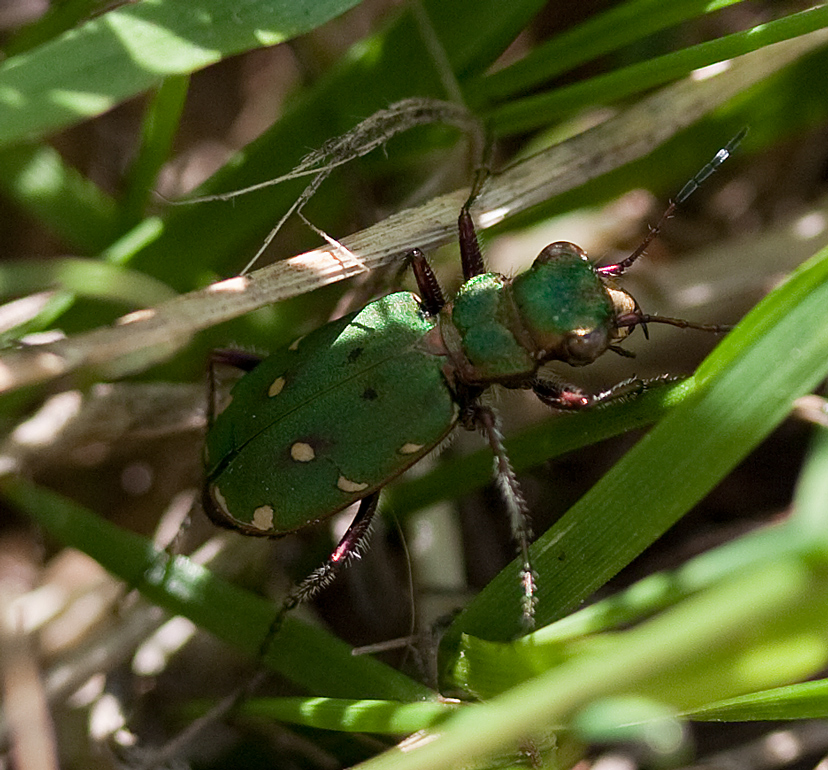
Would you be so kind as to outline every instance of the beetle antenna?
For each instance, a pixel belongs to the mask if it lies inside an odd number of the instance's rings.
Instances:
[[[644,253],[651,242],[657,237],[665,223],[674,213],[678,206],[682,204],[726,161],[739,145],[747,133],[748,129],[743,128],[721,149],[717,152],[713,159],[695,174],[693,178],[686,183],[675,198],[670,203],[655,226],[650,228],[648,233],[642,242],[629,256],[617,263],[596,268],[598,273],[605,276],[620,276]]]
[[[534,613],[537,601],[536,590],[536,575],[531,564],[529,549],[532,533],[527,506],[515,474],[506,452],[498,419],[494,410],[487,406],[476,404],[472,408],[474,422],[485,436],[494,455],[494,475],[509,515],[512,537],[517,546],[521,561],[520,580],[522,592],[521,610],[523,626],[527,632],[533,630],[535,625]]]
[[[678,318],[638,313],[630,313],[619,316],[615,320],[616,326],[621,327],[626,327],[631,329],[639,325],[645,328],[647,323],[661,323],[684,329],[691,329],[714,333],[726,333],[732,330],[733,326],[725,325],[701,324]]]

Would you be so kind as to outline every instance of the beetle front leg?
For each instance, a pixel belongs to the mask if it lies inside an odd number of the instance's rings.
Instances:
[[[650,388],[666,384],[678,378],[667,375],[650,379],[632,378],[623,381],[602,392],[595,394],[588,393],[575,385],[537,378],[531,383],[531,388],[535,394],[542,402],[555,409],[562,411],[577,411],[612,402],[628,400],[637,397]]]
[[[436,316],[441,311],[445,304],[445,300],[437,278],[427,261],[424,254],[418,249],[414,249],[406,256],[406,261],[410,263],[417,283],[421,301],[424,308],[429,315]]]

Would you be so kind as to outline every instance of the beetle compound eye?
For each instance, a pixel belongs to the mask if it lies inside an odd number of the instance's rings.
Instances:
[[[565,360],[572,365],[583,365],[591,363],[608,349],[609,339],[606,329],[598,328],[591,330],[576,330],[567,336],[564,344],[568,356]]]
[[[588,261],[587,253],[580,247],[573,243],[565,241],[559,241],[548,245],[543,249],[535,260],[535,264],[540,264],[552,262],[562,259],[570,259],[575,256],[585,261]]]

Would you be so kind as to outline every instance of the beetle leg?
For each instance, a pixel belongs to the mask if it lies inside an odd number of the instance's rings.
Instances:
[[[458,219],[459,243],[464,277],[466,281],[475,276],[485,273],[486,271],[470,209],[482,190],[484,184],[490,173],[491,159],[493,148],[492,136],[488,135],[484,146],[482,161],[476,172],[469,196],[461,209]]]
[[[286,615],[300,604],[309,600],[335,580],[338,574],[354,559],[360,557],[366,547],[380,492],[375,492],[362,499],[356,515],[334,550],[325,562],[296,585],[286,598],[268,630],[260,648],[260,658],[265,655],[273,639],[279,631]]]
[[[470,209],[478,195],[488,174],[488,168],[482,167],[477,172],[470,195],[461,210],[458,220],[459,243],[464,277],[466,281],[475,276],[486,272],[473,220],[470,213]]]
[[[533,392],[542,402],[555,409],[562,411],[576,411],[612,402],[628,400],[636,397],[652,387],[662,385],[680,379],[669,375],[649,379],[631,378],[618,383],[607,390],[596,394],[587,393],[575,385],[562,383],[536,378],[531,385]]]
[[[466,281],[475,276],[486,272],[474,224],[469,209],[472,202],[471,198],[464,204],[458,219],[459,240],[464,277]]]
[[[262,356],[244,351],[232,349],[218,349],[212,351],[210,355],[209,365],[212,372],[216,365],[224,365],[231,366],[245,372],[250,372],[263,360]]]
[[[420,249],[414,249],[407,255],[406,260],[410,262],[419,290],[422,304],[429,315],[436,316],[446,303],[440,286],[434,273]]]
[[[520,580],[523,593],[521,605],[524,628],[529,631],[534,628],[534,611],[537,600],[536,593],[536,576],[531,564],[529,545],[532,535],[527,506],[515,474],[505,450],[497,416],[492,408],[475,403],[471,408],[475,424],[485,436],[494,455],[494,469],[495,479],[508,511],[513,539],[517,546],[521,562]]]

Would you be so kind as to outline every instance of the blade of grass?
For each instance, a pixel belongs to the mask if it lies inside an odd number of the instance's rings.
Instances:
[[[25,145],[0,150],[0,189],[21,208],[63,239],[69,246],[81,253],[96,253],[110,243],[117,233],[118,221],[116,203],[97,186],[65,163],[57,151],[46,145],[34,146]]]
[[[166,77],[154,94],[145,112],[142,128],[141,143],[136,157],[127,175],[128,186],[120,207],[122,230],[137,224],[144,215],[146,206],[155,187],[158,174],[169,157],[184,105],[189,85],[189,75]]]
[[[57,4],[52,4],[46,12],[35,21],[19,30],[4,48],[4,52],[7,57],[11,57],[42,44],[77,25],[78,23],[87,19],[95,12],[105,8],[107,4],[106,0],[66,0]]]
[[[480,697],[489,697],[588,650],[595,655],[612,640],[610,636],[586,638],[588,634],[600,634],[624,624],[629,625],[678,603],[699,592],[734,579],[750,570],[761,570],[764,565],[783,559],[819,558],[828,543],[828,529],[822,526],[826,511],[826,479],[828,468],[828,431],[820,428],[815,446],[807,462],[798,486],[794,513],[786,521],[746,535],[700,555],[678,569],[654,574],[639,581],[629,588],[511,643],[488,642],[471,636],[464,636],[462,650],[454,671],[464,687],[469,688]],[[803,526],[803,509],[809,508],[821,518],[816,526]],[[738,713],[749,713],[752,695],[737,699]],[[770,703],[771,694],[759,693],[757,702],[762,708]],[[784,713],[782,702],[777,705],[777,713]],[[789,719],[800,713],[795,707]]]
[[[133,308],[142,308],[164,302],[176,296],[174,291],[159,281],[142,273],[109,263],[90,259],[65,257],[45,260],[32,259],[17,261],[5,261],[0,264],[0,296],[14,296],[56,288],[66,289],[80,296],[91,297],[124,304]]]
[[[821,679],[771,689],[709,704],[703,708],[688,712],[684,716],[697,721],[761,721],[807,719],[823,719],[828,717],[828,680]]]
[[[710,13],[742,0],[683,0],[666,4],[658,0],[630,0],[588,19],[581,24],[532,49],[528,55],[513,64],[486,76],[471,88],[469,97],[477,101],[498,100],[512,97],[585,63],[644,38],[653,33],[704,14]]]
[[[0,479],[0,494],[17,508],[29,515],[62,544],[79,549],[155,603],[176,614],[180,614],[255,658],[278,609],[272,603],[228,583],[186,558],[157,551],[146,538],[119,528],[64,497],[19,478],[6,476]],[[432,691],[369,656],[353,656],[349,646],[324,631],[288,616],[262,662],[311,692],[342,697],[385,698],[406,701],[421,700],[433,697]]]
[[[658,57],[582,82],[541,94],[512,101],[506,105],[494,108],[487,116],[493,131],[499,135],[523,132],[553,123],[586,106],[616,103],[620,99],[646,90],[686,75],[699,68],[749,53],[779,42],[811,33],[828,25],[828,6],[818,6],[753,28]]]
[[[255,698],[245,701],[236,712],[240,715],[257,717],[271,721],[288,722],[310,727],[348,732],[360,732],[397,735],[408,734],[437,724],[459,708],[460,703],[436,702],[406,703],[387,700],[354,700],[322,698],[281,697],[277,698]]]
[[[255,0],[240,7],[218,0],[199,0],[155,2],[143,0],[116,8],[54,39],[0,64],[0,147],[61,129],[106,111],[127,98],[158,84],[164,76],[189,73],[237,53],[265,46],[274,45],[311,30],[357,4],[359,0],[295,0],[275,3],[268,0]]]
[[[549,420],[529,428],[505,441],[506,450],[515,470],[519,472],[538,466],[543,462],[629,431],[649,426],[692,393],[692,383],[682,383],[656,387],[629,401],[612,403],[596,409],[578,413],[560,414]],[[490,483],[492,478],[492,459],[490,450],[483,448],[468,456],[448,459],[424,476],[399,481],[393,484],[383,496],[383,509],[393,510],[395,516],[401,517],[440,500],[458,498]]]
[[[680,708],[696,708],[714,699],[751,691],[772,681],[777,683],[812,674],[828,661],[828,584],[825,553],[819,559],[783,558],[748,571],[689,600],[639,627],[612,636],[605,644],[542,673],[483,704],[456,712],[433,731],[427,731],[417,745],[393,750],[361,765],[366,770],[412,770],[463,765],[498,751],[514,749],[528,736],[542,735],[559,725],[568,725],[586,705],[610,696],[634,694]]]

